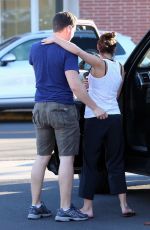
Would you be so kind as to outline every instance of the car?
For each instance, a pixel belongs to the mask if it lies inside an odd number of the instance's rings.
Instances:
[[[33,33],[28,33],[12,37],[0,44],[0,111],[9,110],[19,110],[17,109],[32,110],[34,103],[35,85],[35,81],[34,72],[32,66],[28,63],[29,53],[30,49],[33,43],[41,40],[46,37],[50,36],[52,34],[52,30],[48,31],[40,31]],[[74,38],[71,40],[76,44],[83,49],[90,53],[97,54],[97,49],[96,47],[99,36],[99,32],[95,24],[92,20],[78,20],[77,26]],[[129,54],[133,49],[135,45],[129,37],[121,35],[117,33],[118,43],[117,42],[116,58],[123,64]],[[89,70],[90,66],[79,58],[80,78],[84,77],[84,73]]]

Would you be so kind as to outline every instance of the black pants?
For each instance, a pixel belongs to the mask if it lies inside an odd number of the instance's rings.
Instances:
[[[80,184],[79,189],[79,195],[83,198],[92,200],[94,198],[95,190],[98,178],[99,173],[98,172],[98,160],[100,156],[101,152],[100,150],[103,142],[105,142],[106,148],[106,164],[108,172],[108,176],[110,191],[113,194],[118,194],[125,193],[127,189],[126,184],[125,178],[124,159],[123,143],[122,122],[121,115],[109,115],[107,119],[102,120],[95,118],[85,119],[84,142],[84,151],[83,168],[82,168]]]

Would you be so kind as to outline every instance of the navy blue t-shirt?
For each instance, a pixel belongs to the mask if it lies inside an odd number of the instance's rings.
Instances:
[[[72,104],[74,103],[73,98],[73,94],[70,88],[65,75],[65,71],[70,70],[74,70],[78,72],[79,71],[78,64],[78,57],[62,48],[59,45],[55,44],[47,45],[43,45],[39,42],[34,44],[33,44],[30,52],[29,63],[33,66],[35,74],[36,80],[36,86],[35,101],[38,102],[47,102],[51,101],[60,103],[65,104]]]

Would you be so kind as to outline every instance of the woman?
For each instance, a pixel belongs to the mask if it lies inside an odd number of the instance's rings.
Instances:
[[[106,149],[106,161],[110,191],[113,194],[118,194],[120,202],[121,212],[123,217],[129,217],[135,215],[135,212],[128,206],[126,198],[126,192],[127,188],[125,178],[124,161],[123,138],[121,115],[117,100],[123,83],[123,78],[124,72],[123,68],[119,62],[113,60],[116,47],[115,32],[110,32],[102,34],[97,44],[97,48],[101,57],[95,56],[84,51],[74,44],[70,42],[67,42],[56,37],[44,39],[41,43],[48,44],[54,42],[83,59],[92,67],[88,77],[88,81],[89,87],[88,91],[91,98],[108,114],[108,118],[100,120],[96,118],[91,109],[86,106],[85,110],[84,149],[84,158],[79,190],[79,194],[84,200],[84,204],[81,210],[84,213],[88,214],[89,217],[94,217],[93,208],[93,201],[98,175],[98,160],[101,153],[100,149],[103,142],[105,143]]]

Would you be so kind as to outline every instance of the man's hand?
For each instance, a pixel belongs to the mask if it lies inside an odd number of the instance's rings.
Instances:
[[[98,107],[94,110],[93,111],[94,113],[98,119],[105,119],[109,116],[108,115],[104,110],[99,107]]]

